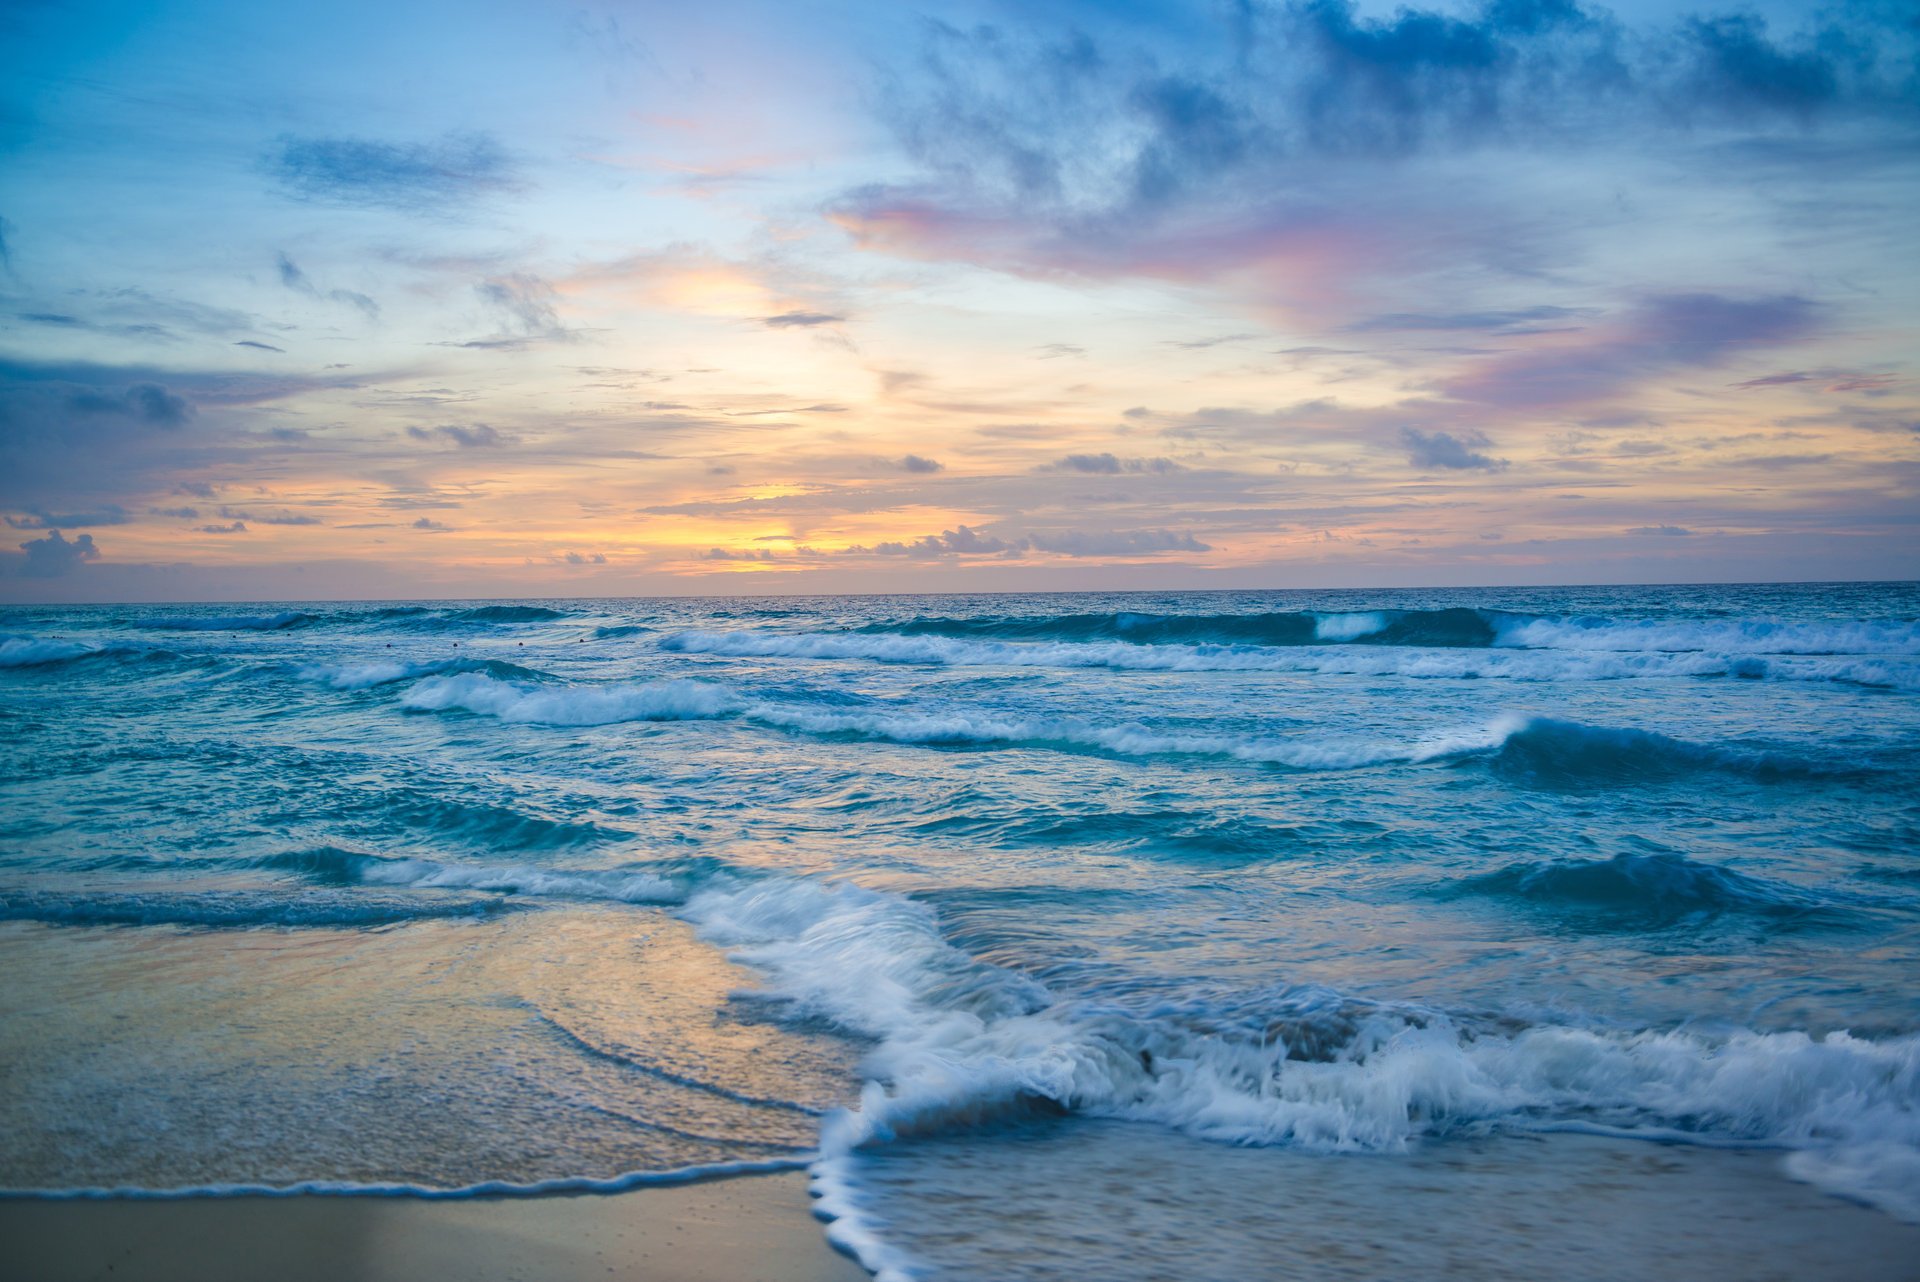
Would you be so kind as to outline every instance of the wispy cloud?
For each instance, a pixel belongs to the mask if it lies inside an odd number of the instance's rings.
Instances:
[[[433,142],[391,142],[357,138],[283,138],[267,163],[270,171],[285,192],[305,199],[383,207],[410,212],[451,212],[474,198],[516,187],[516,170],[501,145],[487,133],[451,134]]]
[[[774,329],[809,328],[843,323],[846,318],[840,315],[814,311],[796,310],[759,318],[761,324]]]
[[[1807,298],[1789,295],[1741,299],[1712,293],[1650,295],[1619,319],[1583,330],[1574,342],[1544,342],[1483,363],[1444,384],[1446,392],[1459,399],[1508,406],[1546,406],[1598,401],[1668,370],[1718,366],[1739,353],[1783,345],[1811,336],[1820,324],[1820,309]]]
[[[450,444],[461,449],[487,449],[503,447],[514,443],[513,437],[486,423],[468,424],[445,424],[428,427],[409,425],[406,429],[407,436],[420,441]]]

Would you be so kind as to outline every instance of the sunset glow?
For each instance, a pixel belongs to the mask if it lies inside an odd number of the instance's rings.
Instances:
[[[5,18],[6,158],[0,183],[0,506],[9,525],[0,589],[11,600],[554,595],[1903,577],[1916,563],[1918,180],[1913,28],[1889,5],[1672,18],[1661,6],[1455,5],[1426,12],[1325,2],[1252,8],[951,5],[935,14],[881,6],[517,4],[334,7],[324,23],[286,8],[220,4],[15,6]]]

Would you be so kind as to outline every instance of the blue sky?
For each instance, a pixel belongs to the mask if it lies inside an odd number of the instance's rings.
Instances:
[[[1920,325],[1920,33],[1910,4],[1604,7],[1540,0],[1402,8],[1322,2],[1262,5],[11,4],[0,23],[0,600],[169,599],[1333,585],[1912,577],[1920,407],[1912,367]]]

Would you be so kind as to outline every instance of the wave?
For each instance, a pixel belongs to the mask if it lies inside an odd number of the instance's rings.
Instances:
[[[1104,751],[1126,756],[1218,756],[1251,763],[1311,770],[1342,770],[1400,762],[1419,762],[1497,747],[1501,733],[1497,725],[1438,735],[1410,743],[1393,743],[1334,736],[1281,738],[1168,733],[1136,725],[1102,727],[1076,722],[987,717],[958,713],[945,714],[830,712],[760,704],[745,708],[743,716],[763,724],[820,735],[847,735],[913,745],[946,746],[1014,745]]]
[[[1565,650],[1672,652],[1718,651],[1744,655],[1920,655],[1920,622],[1844,620],[1789,621],[1776,619],[1690,620],[1621,620],[1606,618],[1562,618],[1513,616],[1498,628],[1498,645]]]
[[[632,624],[596,626],[589,634],[597,640],[620,639],[652,632],[654,630],[646,625]]]
[[[161,660],[178,658],[172,652],[151,647],[122,644],[96,646],[56,639],[10,636],[0,638],[0,669],[60,667],[75,663],[104,659],[134,659]]]
[[[698,889],[680,910],[703,936],[767,977],[768,989],[797,1020],[820,1021],[874,1043],[859,1106],[828,1119],[816,1178],[836,1241],[885,1277],[895,1261],[861,1218],[853,1156],[862,1145],[958,1129],[1037,1109],[1159,1123],[1214,1141],[1335,1151],[1400,1151],[1419,1138],[1498,1125],[1551,1129],[1601,1128],[1652,1138],[1779,1145],[1806,1150],[1805,1177],[1912,1219],[1920,1219],[1920,1187],[1875,1176],[1893,1165],[1853,1160],[1891,1143],[1910,1164],[1920,1159],[1920,1036],[1872,1040],[1846,1034],[1630,1032],[1457,1015],[1429,1008],[1370,1003],[1318,987],[1288,987],[1233,995],[1099,1000],[1055,993],[1032,977],[981,962],[953,947],[927,905],[852,885],[771,879],[742,886]]]
[[[1112,753],[1123,756],[1211,756],[1299,770],[1340,770],[1486,756],[1495,771],[1513,781],[1550,789],[1661,782],[1704,771],[1734,773],[1760,780],[1873,778],[1879,773],[1866,766],[1845,767],[1783,752],[1696,743],[1650,731],[1506,714],[1477,726],[1460,727],[1401,742],[1334,735],[1242,736],[1159,730],[1136,724],[1103,726],[1070,719],[1041,719],[961,712],[824,709],[746,699],[720,685],[685,680],[532,689],[477,673],[424,679],[402,697],[402,706],[413,711],[468,711],[510,721],[566,726],[734,718],[799,733],[856,738],[930,747],[1023,747]]]
[[[143,620],[140,625],[157,630],[186,631],[278,631],[301,626],[314,621],[317,616],[301,611],[285,611],[269,615],[201,616],[179,616]]]
[[[658,645],[669,652],[733,657],[849,660],[952,666],[991,666],[1177,672],[1266,672],[1427,679],[1499,679],[1526,682],[1704,677],[1833,682],[1920,691],[1920,665],[1898,659],[1764,657],[1702,653],[1637,653],[1595,650],[1569,652],[1454,648],[1435,649],[1326,647],[1282,648],[1268,645],[1170,644],[1143,645],[1120,641],[1097,642],[967,640],[939,636],[892,633],[820,633],[726,632],[694,630],[666,636]]]
[[[145,926],[166,925],[211,929],[370,927],[430,919],[484,916],[513,909],[513,904],[495,899],[436,900],[413,897],[307,894],[290,897],[281,892],[211,891],[196,893],[135,893],[0,891],[0,920],[31,921],[64,926]]]
[[[687,895],[687,873],[679,877],[652,870],[561,871],[525,865],[493,866],[449,864],[430,860],[395,858],[327,847],[266,857],[255,866],[299,874],[330,884],[480,891],[524,896],[613,901],[634,904],[678,904]]]
[[[1310,770],[1354,768],[1384,763],[1420,761],[1499,747],[1508,732],[1503,723],[1396,744],[1345,738],[1270,738],[1158,732],[1138,725],[1104,727],[1068,720],[1043,720],[954,712],[837,711],[748,700],[721,686],[688,680],[534,689],[474,673],[423,680],[402,696],[402,706],[413,711],[468,711],[510,721],[566,726],[600,725],[631,721],[706,720],[733,717],[771,727],[821,736],[847,736],[920,746],[1025,746],[1104,751],[1130,756],[1203,755]]]
[[[292,670],[298,678],[341,691],[359,690],[428,676],[462,673],[483,673],[496,679],[537,681],[546,679],[547,674],[504,661],[469,659],[414,661],[388,660],[339,665],[311,664],[298,665]]]
[[[1363,612],[1275,612],[1248,614],[1175,615],[1127,612],[1024,617],[964,618],[920,617],[902,622],[869,625],[860,632],[973,639],[1082,641],[1113,640],[1139,645],[1188,644],[1286,646],[1352,643],[1434,646],[1489,646],[1495,640],[1495,612],[1458,607],[1433,610],[1386,610]]]
[[[412,711],[460,710],[492,716],[504,721],[569,726],[589,726],[631,721],[659,721],[703,719],[723,716],[741,707],[737,698],[719,687],[689,680],[540,689],[503,681],[477,671],[422,680],[402,697],[402,707]]]
[[[326,850],[281,857],[278,866],[338,881],[623,901],[671,908],[735,961],[759,971],[782,1019],[828,1026],[873,1043],[859,1104],[826,1119],[815,1177],[834,1240],[884,1276],[895,1261],[861,1218],[852,1159],[863,1145],[969,1127],[1036,1109],[1151,1122],[1220,1142],[1340,1151],[1396,1152],[1423,1137],[1495,1127],[1592,1130],[1673,1141],[1762,1144],[1796,1149],[1795,1175],[1920,1222],[1920,1186],[1897,1177],[1920,1163],[1920,1035],[1872,1039],[1846,1034],[1610,1030],[1367,1001],[1314,985],[1166,997],[1163,989],[1096,997],[1057,992],[1035,977],[977,959],[953,945],[930,904],[849,883],[698,868],[599,871],[460,866]],[[1753,881],[1691,877],[1708,894],[1776,894]]]
[[[1664,782],[1702,772],[1730,773],[1768,782],[1787,780],[1873,778],[1880,773],[1866,766],[1848,766],[1790,753],[1728,745],[1704,744],[1634,728],[1604,727],[1549,718],[1510,718],[1504,723],[1508,729],[1490,766],[1509,780],[1541,787],[1573,789],[1602,785]]]
[[[485,623],[520,623],[553,621],[569,617],[568,612],[540,606],[522,605],[492,605],[451,612],[446,617],[455,621]]]
[[[1118,641],[1136,645],[1251,645],[1267,647],[1347,645],[1619,651],[1648,653],[1714,651],[1743,655],[1920,655],[1920,621],[1734,619],[1628,620],[1599,617],[1562,618],[1465,607],[1439,609],[1191,615],[1123,613],[969,619],[919,617],[905,622],[867,625],[861,632],[981,640]]]
[[[1457,893],[1484,894],[1660,922],[1707,913],[1738,912],[1772,915],[1798,915],[1822,907],[1822,900],[1801,889],[1669,853],[1657,854],[1622,854],[1606,860],[1567,860],[1518,863],[1465,881],[1457,887]]]

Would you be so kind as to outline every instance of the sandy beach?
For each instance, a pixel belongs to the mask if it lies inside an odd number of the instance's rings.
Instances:
[[[223,1279],[275,1279],[279,1282],[401,1282],[442,1277],[484,1282],[601,1282],[609,1277],[662,1282],[859,1282],[865,1272],[829,1247],[810,1213],[805,1174],[794,1173],[648,1188],[622,1194],[438,1201],[397,1198],[313,1196],[127,1201],[0,1201],[0,1239],[6,1242],[3,1273],[18,1282],[69,1282],[108,1278],[163,1282],[218,1282]]]

